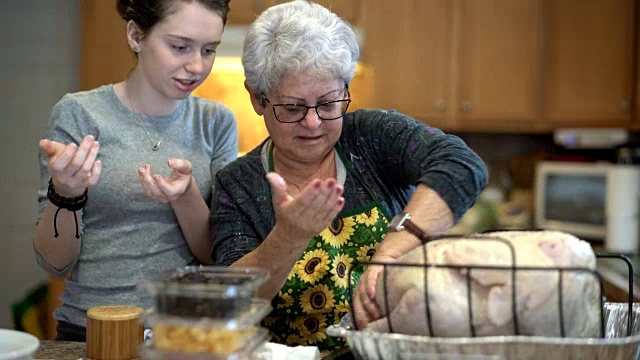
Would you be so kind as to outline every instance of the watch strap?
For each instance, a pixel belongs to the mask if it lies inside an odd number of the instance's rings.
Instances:
[[[411,214],[403,212],[394,217],[389,225],[389,230],[397,232],[401,231],[406,230],[413,235],[417,237],[424,243],[429,242],[430,238],[424,231],[413,222],[411,220]]]

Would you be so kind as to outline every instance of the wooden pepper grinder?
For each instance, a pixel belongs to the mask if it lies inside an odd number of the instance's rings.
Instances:
[[[138,349],[143,340],[144,327],[140,321],[140,317],[143,312],[143,308],[132,306],[101,306],[92,308],[87,311],[86,353],[87,359],[100,360],[129,360],[138,358]]]

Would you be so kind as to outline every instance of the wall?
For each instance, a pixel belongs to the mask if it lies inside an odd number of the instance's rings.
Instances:
[[[554,144],[551,134],[538,134],[534,135],[514,134],[457,133],[455,134],[459,136],[484,160],[490,171],[490,185],[498,186],[506,190],[511,186],[511,182],[508,164],[511,159],[532,155],[541,152],[557,152],[558,150]]]
[[[463,139],[486,163],[490,171],[490,185],[498,186],[506,190],[513,187],[520,187],[526,182],[523,176],[532,181],[533,166],[523,167],[521,161],[519,169],[521,174],[513,174],[508,164],[514,160],[532,160],[537,156],[549,158],[562,159],[579,157],[612,162],[616,161],[616,149],[567,149],[554,143],[552,134],[526,134],[504,133],[454,133]],[[633,144],[638,135],[631,132],[630,137]],[[533,163],[524,163],[530,165]]]
[[[65,93],[77,89],[78,79],[77,72],[79,56],[79,0],[2,0],[0,4],[0,42],[2,49],[0,68],[3,84],[0,88],[0,108],[3,128],[0,137],[0,198],[2,202],[0,206],[0,329],[13,327],[9,304],[19,299],[30,289],[46,280],[46,275],[37,265],[33,254],[32,234],[37,213],[37,191],[39,176],[37,157],[37,145],[48,118],[52,106]]]

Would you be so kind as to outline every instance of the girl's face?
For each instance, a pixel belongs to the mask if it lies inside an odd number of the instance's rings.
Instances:
[[[217,47],[220,42],[224,26],[220,16],[197,3],[191,3],[179,2],[176,6],[176,11],[170,14],[160,22],[145,36],[139,38],[139,50],[137,70],[141,71],[153,90],[163,97],[176,100],[185,98],[206,79],[211,70],[215,57]]]

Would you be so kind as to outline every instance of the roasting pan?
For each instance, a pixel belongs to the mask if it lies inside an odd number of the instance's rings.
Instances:
[[[328,336],[345,337],[355,359],[379,360],[415,360],[419,359],[432,360],[460,360],[555,359],[559,360],[576,359],[640,359],[638,352],[640,345],[640,303],[632,304],[632,324],[631,335],[627,335],[627,325],[628,303],[604,303],[605,329],[605,338],[562,338],[519,336],[507,336],[464,338],[436,338],[398,334],[380,333],[351,330],[346,318],[341,324],[330,326],[327,330]]]
[[[616,258],[627,263],[629,270],[629,297],[626,303],[606,302],[602,296],[602,312],[593,316],[601,316],[601,338],[578,338],[527,336],[520,335],[480,337],[460,337],[456,338],[419,336],[394,333],[380,333],[355,329],[350,314],[345,315],[340,324],[332,325],[327,328],[328,336],[345,338],[353,356],[357,359],[376,360],[415,360],[419,359],[432,360],[476,360],[541,359],[561,360],[574,359],[586,360],[597,359],[640,359],[640,303],[633,303],[633,269],[630,261],[626,256],[614,254],[596,254],[602,258]]]

